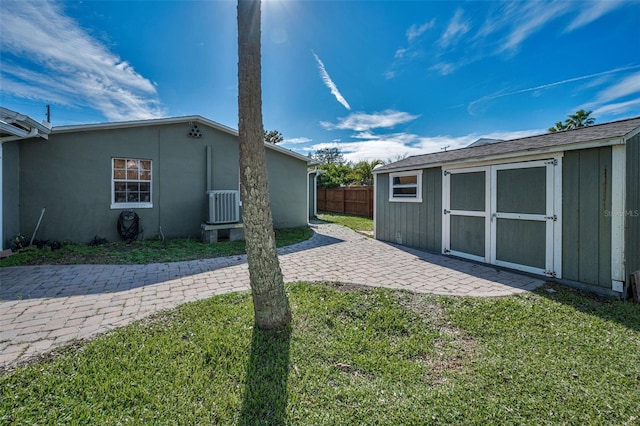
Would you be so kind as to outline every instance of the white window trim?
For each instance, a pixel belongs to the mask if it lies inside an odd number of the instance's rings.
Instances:
[[[153,202],[129,202],[121,203],[123,202],[115,203],[115,189],[114,166],[114,159],[135,160],[146,160],[150,161],[151,174],[150,187],[150,199],[153,200],[153,181],[154,177],[153,166],[153,162],[151,159],[147,159],[126,157],[113,157],[110,159],[111,163],[111,200],[110,209],[115,209],[153,208]]]
[[[413,171],[392,173],[389,174],[389,202],[413,202],[422,203],[422,175],[424,171],[420,170]],[[394,177],[402,177],[405,176],[417,176],[416,193],[416,197],[394,197],[393,192],[394,187],[393,183]],[[403,185],[401,186],[395,186],[398,187],[412,187],[415,185]]]

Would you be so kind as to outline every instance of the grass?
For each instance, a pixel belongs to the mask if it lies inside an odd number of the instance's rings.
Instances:
[[[298,283],[287,286],[294,315],[290,328],[267,332],[253,329],[251,297],[247,292],[225,295],[189,304],[65,350],[44,360],[9,371],[0,376],[0,424],[282,424],[311,425],[364,424],[371,425],[478,424],[638,424],[640,400],[640,309],[633,303],[602,299],[559,287],[548,287],[535,293],[497,299],[451,298],[333,284],[317,285]]]
[[[339,224],[347,227],[353,230],[358,231],[373,232],[373,220],[370,218],[345,214],[324,212],[317,215],[319,219],[326,222]]]
[[[162,241],[154,240],[135,241],[131,243],[119,242],[113,242],[96,246],[71,244],[65,245],[60,249],[53,251],[47,247],[41,249],[31,246],[4,259],[0,259],[0,267],[7,266],[37,265],[46,264],[141,264],[183,261],[236,255],[245,254],[245,241],[224,241],[214,244],[203,243],[199,240],[191,239],[171,239]],[[314,232],[307,227],[287,229],[276,230],[276,243],[278,247],[294,244],[309,239]]]

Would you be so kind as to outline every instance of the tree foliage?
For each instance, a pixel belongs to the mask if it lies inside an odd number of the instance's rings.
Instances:
[[[355,183],[359,185],[373,185],[373,171],[376,166],[383,164],[382,160],[373,160],[369,161],[362,161],[355,164],[352,168],[352,176]]]
[[[578,128],[590,126],[594,124],[596,119],[590,116],[593,111],[586,111],[583,109],[581,109],[570,115],[569,114],[567,119],[563,122],[558,122],[552,127],[547,130],[552,133],[566,130],[570,130]]]
[[[343,164],[327,163],[325,164],[321,164],[318,168],[324,171],[324,173],[320,174],[317,181],[319,187],[330,188],[353,184],[352,167],[348,164]]]
[[[384,164],[384,161],[378,159],[369,161],[361,161],[355,164],[344,161],[344,157],[339,148],[325,148],[317,150],[311,157],[321,164],[317,167],[324,172],[318,176],[318,186],[328,188],[351,185],[373,185],[373,169],[378,165]]]
[[[342,164],[345,162],[344,157],[341,152],[339,148],[335,147],[329,147],[316,150],[316,151],[312,158],[321,164]]]
[[[272,130],[270,131],[264,130],[264,140],[267,142],[276,144],[282,142],[284,139],[283,135],[278,131],[276,130]]]

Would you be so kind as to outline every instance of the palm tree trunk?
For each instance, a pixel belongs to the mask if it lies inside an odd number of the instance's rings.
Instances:
[[[261,17],[259,0],[238,0],[238,44],[239,112],[240,182],[247,253],[256,325],[260,328],[269,329],[287,325],[291,319],[291,313],[287,296],[285,292],[282,273],[277,255],[269,197],[263,136],[261,88],[261,62],[260,27]]]

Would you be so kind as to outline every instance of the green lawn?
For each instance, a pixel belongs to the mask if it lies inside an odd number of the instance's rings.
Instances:
[[[0,267],[7,266],[50,264],[142,264],[164,262],[171,262],[238,255],[246,253],[244,241],[224,241],[214,244],[205,243],[195,239],[169,239],[164,241],[154,240],[135,241],[131,243],[119,242],[113,242],[96,246],[72,244],[64,245],[61,249],[53,251],[47,247],[40,249],[34,246],[29,247],[6,258],[0,260]],[[278,247],[294,244],[308,239],[313,235],[313,231],[307,227],[276,230],[276,243]]]
[[[295,319],[289,329],[267,332],[253,329],[251,297],[247,292],[225,295],[189,304],[60,352],[46,360],[9,371],[0,376],[0,424],[293,424],[297,425],[552,424],[638,424],[640,418],[640,310],[636,304],[604,299],[559,287],[546,287],[534,293],[498,299],[450,298],[377,289],[298,283],[287,286]]]
[[[337,213],[332,213],[324,212],[322,213],[318,213],[318,218],[323,221],[342,225],[357,231],[373,232],[373,220],[370,218],[359,216],[350,215]]]

